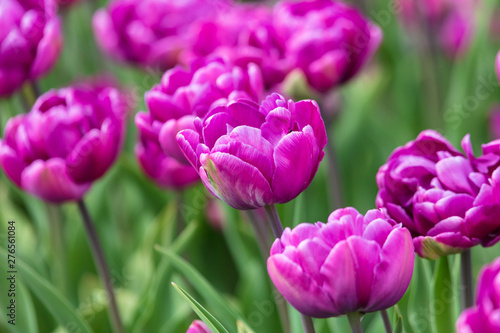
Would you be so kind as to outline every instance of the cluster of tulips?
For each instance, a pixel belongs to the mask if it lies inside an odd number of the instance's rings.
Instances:
[[[138,137],[134,154],[143,172],[161,188],[178,191],[201,181],[211,194],[237,210],[265,210],[275,239],[266,262],[270,279],[287,301],[301,313],[305,332],[315,331],[310,317],[323,318],[347,315],[354,332],[361,332],[360,320],[364,313],[387,310],[404,296],[412,277],[415,255],[431,260],[455,253],[466,253],[473,245],[492,246],[500,240],[500,139],[483,145],[480,157],[474,155],[468,135],[462,139],[462,153],[436,131],[424,130],[416,139],[394,150],[375,177],[379,190],[375,208],[361,215],[355,208],[336,208],[324,222],[305,223],[283,230],[275,205],[292,201],[309,186],[322,162],[328,142],[322,101],[327,94],[356,75],[376,51],[382,39],[382,30],[349,4],[327,0],[281,1],[273,6],[235,3],[228,0],[204,1],[115,0],[95,13],[93,23],[97,43],[108,56],[121,61],[164,71],[162,79],[144,95],[147,110],[135,114]],[[12,183],[36,197],[54,203],[77,201],[89,231],[93,226],[82,199],[94,183],[106,173],[117,158],[123,144],[130,106],[125,91],[113,84],[96,80],[48,91],[37,98],[30,111],[9,119],[0,143],[0,166]],[[0,96],[7,97],[49,72],[63,46],[61,28],[54,0],[6,0],[0,4]],[[465,51],[475,23],[467,18],[474,1],[430,1],[418,2],[402,0],[402,17],[413,32],[423,18],[435,31],[443,51],[455,57]],[[456,327],[459,332],[500,332],[500,263],[498,259],[480,273],[475,304],[461,314]],[[286,91],[287,81],[298,72],[318,101],[310,99],[296,101]],[[111,289],[106,265],[97,242],[94,253],[107,288]],[[115,330],[123,331],[112,290],[108,290]],[[211,332],[210,324],[195,320],[187,332]],[[500,55],[495,66],[500,77]],[[466,286],[464,292],[471,293],[471,286]]]

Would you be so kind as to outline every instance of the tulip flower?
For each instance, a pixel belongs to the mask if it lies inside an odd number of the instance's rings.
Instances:
[[[62,37],[59,19],[56,15],[57,6],[54,0],[21,1],[5,0],[1,3],[0,18],[0,97],[7,97],[21,88],[24,83],[29,80],[34,81],[48,72],[56,61],[62,48]]]
[[[495,69],[498,80],[500,81],[500,52],[499,52],[496,57],[495,62]]]
[[[152,66],[156,69],[163,70],[171,68],[178,63],[178,57],[185,48],[193,42],[196,37],[196,33],[192,28],[192,24],[201,18],[208,19],[221,14],[230,2],[229,0],[214,0],[210,1],[196,0],[175,0],[171,1],[155,0],[115,0],[110,3],[107,8],[98,10],[95,14],[93,20],[93,25],[95,37],[102,50],[112,58],[144,66]]]
[[[279,203],[284,203],[293,199],[309,186],[324,155],[323,149],[327,142],[325,129],[318,105],[315,101],[305,100],[296,103],[286,100],[278,94],[271,94],[260,105],[243,99],[213,108],[203,119],[198,118],[195,122],[195,130],[187,129],[177,133],[177,142],[186,157],[199,173],[206,188],[214,195],[236,209],[253,209]]]
[[[376,203],[378,208],[385,207],[392,218],[400,222],[412,232],[416,252],[424,258],[435,259],[441,256],[462,251],[480,243],[484,246],[490,246],[498,241],[500,224],[494,215],[500,208],[496,195],[500,176],[500,170],[494,171],[500,157],[491,151],[497,151],[499,144],[492,143],[483,146],[483,155],[478,158],[474,158],[468,134],[461,143],[467,156],[459,152],[444,138],[436,132],[428,130],[423,132],[413,141],[395,150],[377,174],[377,183],[379,187]]]
[[[59,203],[70,200],[79,200],[90,189],[91,183],[102,176],[110,167],[116,158],[123,140],[126,108],[123,97],[115,88],[107,87],[92,88],[80,86],[48,91],[38,99],[29,113],[11,118],[6,125],[4,139],[0,141],[0,165],[10,180],[19,187],[29,193],[49,202]]]
[[[491,108],[489,118],[489,130],[490,134],[493,139],[500,139],[500,105],[496,104]]]
[[[327,223],[318,222],[314,224],[302,223],[292,229],[286,228],[280,239],[276,239],[272,246],[267,265],[269,274],[274,284],[288,302],[300,312],[306,315],[319,318],[333,317],[356,312],[372,312],[388,308],[397,303],[408,288],[412,275],[414,263],[414,251],[410,232],[385,215],[382,210],[371,210],[364,216],[353,208],[335,210],[329,217]]]
[[[273,15],[275,28],[279,37],[286,41],[286,47],[285,52],[291,60],[293,67],[301,69],[304,73],[310,86],[319,92],[324,93],[333,88],[346,82],[354,76],[371,57],[377,49],[382,39],[382,31],[378,26],[364,18],[358,10],[340,1],[322,0],[315,0],[311,1],[281,1],[275,7]]]
[[[475,0],[429,0],[422,1],[410,0],[399,0],[403,24],[409,29],[413,31],[420,31],[424,34],[433,34],[444,53],[453,58],[462,55],[468,48],[472,39],[475,27],[474,11],[477,1]]]
[[[500,258],[497,258],[493,263],[483,267],[479,275],[476,290],[476,302],[474,307],[467,309],[460,315],[456,324],[457,333],[468,333],[472,332],[491,333],[500,332],[500,290],[499,286],[500,276]]]
[[[223,15],[217,16],[210,20],[205,19],[192,25],[196,32],[197,38],[181,57],[181,61],[185,64],[189,64],[192,60],[207,57],[220,57],[237,66],[245,67],[251,63],[256,64],[261,70],[266,88],[270,89],[283,81],[286,76],[292,69],[292,65],[285,53],[285,40],[279,37],[274,29],[272,11],[268,6],[251,3],[235,4]]]
[[[145,99],[149,112],[139,112],[135,119],[140,135],[139,141],[136,147],[136,155],[144,172],[160,186],[176,189],[181,189],[193,184],[199,180],[198,172],[191,165],[179,148],[175,139],[178,132],[185,129],[195,129],[193,121],[198,117],[203,117],[215,106],[242,98],[257,101],[261,98],[263,88],[261,75],[259,69],[252,63],[245,69],[228,65],[219,59],[207,63],[199,62],[199,67],[195,67],[190,70],[177,67],[168,71],[163,75],[162,82],[145,94]]]
[[[207,326],[206,324],[199,320],[195,320],[189,327],[186,333],[211,333],[211,331]]]

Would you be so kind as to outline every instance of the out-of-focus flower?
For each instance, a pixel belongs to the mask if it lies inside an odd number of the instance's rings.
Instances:
[[[500,258],[497,258],[493,263],[484,267],[479,275],[476,290],[476,303],[474,307],[464,310],[456,322],[457,333],[493,333],[500,332],[500,271]]]
[[[139,141],[136,147],[136,155],[143,169],[149,177],[161,186],[178,189],[188,186],[199,180],[198,172],[192,167],[179,148],[176,141],[176,134],[180,131],[186,129],[194,129],[193,121],[197,117],[203,118],[209,110],[218,105],[224,105],[229,101],[233,101],[241,98],[258,102],[262,98],[263,90],[261,74],[256,65],[251,64],[245,69],[228,65],[220,60],[215,60],[205,63],[201,62],[190,70],[177,67],[166,72],[163,77],[161,83],[145,93],[145,99],[149,112],[139,112],[135,119],[140,135]]]
[[[475,27],[474,11],[478,0],[399,0],[403,24],[413,31],[419,31],[424,35],[435,36],[435,42],[438,43],[445,53],[453,58],[462,54],[467,50],[472,39]]]
[[[5,97],[10,95],[20,88],[28,80],[36,80],[49,71],[54,64],[62,48],[62,37],[59,19],[56,15],[56,2],[52,0],[36,0],[32,1],[24,0],[5,0],[1,2],[0,15],[0,97]]]
[[[457,151],[445,138],[433,131],[428,130],[421,133],[416,140],[396,149],[377,173],[377,183],[379,187],[376,203],[379,208],[384,207],[393,219],[400,222],[412,232],[416,253],[425,258],[434,259],[447,254],[456,253],[481,243],[485,246],[490,246],[497,242],[500,234],[500,221],[493,216],[500,211],[500,201],[496,193],[500,190],[497,184],[500,173],[500,169],[496,172],[492,171],[499,161],[500,155],[493,154],[495,150],[499,151],[500,144],[491,143],[483,146],[483,155],[478,158],[473,157],[469,136],[464,137],[462,145],[467,157]]]
[[[122,94],[116,89],[111,87],[85,88],[70,87],[57,90],[52,90],[39,97],[29,113],[10,118],[6,126],[4,139],[0,141],[0,165],[10,180],[27,192],[47,201],[58,203],[70,200],[79,200],[90,187],[92,182],[102,176],[110,167],[118,155],[124,135],[125,118],[127,109]]]
[[[225,14],[215,17],[211,20],[202,20],[194,24],[194,28],[198,37],[191,47],[182,57],[182,61],[188,65],[192,59],[208,56],[220,57],[237,66],[245,67],[251,63],[256,63],[262,72],[266,88],[270,88],[282,82],[293,66],[284,52],[286,41],[278,37],[274,28],[271,10],[268,6],[253,4],[235,4]]]
[[[280,239],[275,240],[267,264],[269,274],[274,284],[289,303],[302,313],[314,317],[322,318],[336,316],[353,312],[373,312],[391,307],[399,301],[408,287],[412,276],[414,263],[414,251],[410,232],[389,218],[380,210],[370,210],[364,217],[353,208],[335,210],[329,217],[327,223],[318,222],[314,224],[303,223],[291,230],[287,227]]]
[[[196,31],[192,29],[193,23],[202,18],[207,19],[221,14],[231,1],[227,0],[214,0],[210,1],[198,0],[174,0],[170,1],[158,0],[116,0],[111,2],[107,8],[97,11],[93,19],[94,34],[100,47],[110,56],[116,59],[145,66],[151,66],[159,70],[165,70],[172,67],[178,63],[180,53],[190,45],[196,37]]]
[[[307,188],[313,178],[324,155],[323,149],[327,143],[325,127],[317,103],[308,99],[299,102],[287,101],[278,94],[271,94],[259,105],[247,100],[240,100],[216,107],[209,112],[203,120],[198,118],[195,123],[196,130],[187,129],[177,134],[177,141],[185,156],[198,171],[204,184],[212,194],[237,209],[252,209],[276,203],[284,203],[290,201]]]
[[[212,333],[210,329],[208,328],[206,324],[199,320],[195,320],[190,326],[187,331],[186,333]]]
[[[311,1],[282,1],[276,5],[273,13],[274,25],[280,38],[286,41],[286,47],[285,52],[294,68],[299,68],[305,73],[308,83],[317,91],[323,93],[351,79],[371,57],[377,49],[382,39],[382,32],[380,28],[362,16],[360,12],[355,8],[338,1],[324,0],[315,0]]]

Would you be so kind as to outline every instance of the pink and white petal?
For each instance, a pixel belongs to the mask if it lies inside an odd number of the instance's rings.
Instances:
[[[269,183],[257,168],[229,154],[216,152],[206,156],[206,158],[202,155],[200,158],[202,165],[208,174],[212,185],[217,191],[221,199],[234,208],[239,209],[252,209],[266,206],[273,203],[273,195]]]

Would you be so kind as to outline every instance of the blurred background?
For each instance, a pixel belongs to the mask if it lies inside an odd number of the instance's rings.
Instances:
[[[102,72],[111,73],[127,91],[133,109],[129,117],[126,141],[121,156],[110,172],[94,184],[86,200],[94,220],[109,263],[122,316],[129,332],[184,332],[196,315],[170,283],[174,280],[216,316],[221,311],[220,304],[208,297],[196,281],[200,275],[223,297],[224,301],[238,309],[254,332],[279,332],[283,330],[275,305],[281,300],[273,293],[264,262],[250,226],[242,214],[212,199],[201,183],[179,193],[160,189],[141,172],[134,156],[134,147],[137,135],[132,115],[144,109],[144,92],[160,81],[162,73],[135,67],[110,60],[102,55],[95,42],[91,22],[95,9],[106,6],[107,1],[81,1],[59,10],[63,22],[64,48],[55,68],[39,82],[40,89],[44,92]],[[420,131],[429,128],[438,130],[458,148],[463,135],[470,133],[476,155],[480,154],[482,144],[495,138],[491,128],[490,115],[495,106],[500,104],[500,89],[494,70],[494,58],[500,47],[500,0],[478,0],[470,14],[476,24],[469,46],[460,56],[452,57],[425,45],[425,39],[406,25],[392,0],[355,1],[366,16],[383,29],[384,39],[374,58],[354,79],[337,90],[336,105],[338,117],[328,133],[337,150],[344,206],[353,206],[363,213],[375,207],[377,170],[395,148],[415,138]],[[106,296],[96,272],[76,204],[49,205],[21,191],[0,172],[0,245],[5,249],[8,220],[16,221],[17,256],[27,272],[17,280],[17,326],[7,325],[5,312],[8,300],[5,294],[0,295],[0,332],[81,332],[80,324],[72,315],[85,321],[93,332],[111,332],[106,307]],[[325,221],[332,210],[332,198],[326,157],[310,187],[295,200],[278,208],[284,225],[292,226],[302,222]],[[418,258],[414,279],[400,307],[406,332],[431,332],[430,323],[422,323],[430,309],[425,297],[430,297],[427,283],[435,263]],[[24,111],[18,94],[0,102],[0,137],[9,118]],[[488,249],[472,248],[474,277],[484,263],[491,262],[500,252],[500,244]],[[155,243],[171,249],[185,259],[196,273],[169,263],[166,257],[154,249]],[[348,330],[345,317],[317,321],[317,332],[344,332]],[[378,316],[369,313],[363,321],[365,332],[380,332],[382,323]],[[4,277],[4,258],[0,258],[0,290],[4,291],[8,282]],[[451,259],[454,271],[458,272],[459,257]],[[458,294],[454,299],[458,311]],[[298,317],[290,310],[293,321]],[[207,204],[213,213],[208,215]]]

